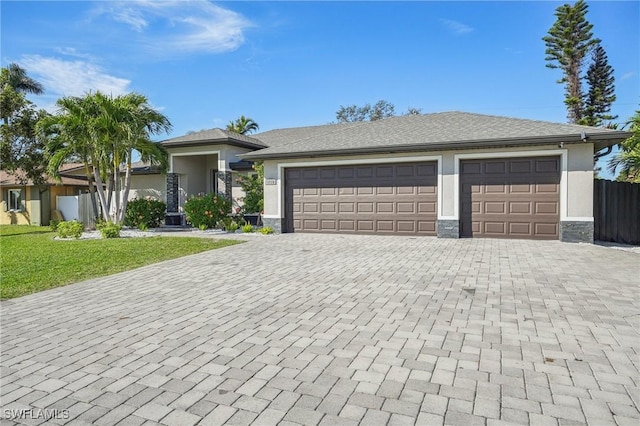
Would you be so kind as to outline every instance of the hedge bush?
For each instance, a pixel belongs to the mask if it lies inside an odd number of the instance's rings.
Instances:
[[[166,206],[164,202],[149,197],[140,199],[136,198],[128,201],[124,224],[131,227],[136,227],[142,230],[145,230],[149,228],[155,228],[159,226],[165,218]]]
[[[77,239],[81,237],[84,229],[84,225],[77,221],[63,221],[58,223],[56,228],[58,236],[61,238],[73,238]]]
[[[113,222],[107,222],[100,227],[99,230],[103,238],[107,239],[112,238],[119,238],[122,227],[121,225],[112,223]]]
[[[231,210],[231,203],[223,195],[217,194],[199,194],[188,199],[185,204],[184,208],[186,215],[186,220],[193,226],[200,229],[214,228],[218,222],[222,221]]]

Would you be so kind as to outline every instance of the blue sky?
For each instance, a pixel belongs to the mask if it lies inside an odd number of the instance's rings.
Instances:
[[[561,72],[545,68],[543,37],[554,22],[554,10],[561,2],[212,2],[198,1],[55,2],[1,1],[1,65],[17,62],[45,86],[46,95],[31,98],[38,105],[51,110],[57,98],[97,90],[115,94],[137,91],[148,96],[152,104],[163,111],[175,126],[170,137],[205,128],[222,127],[242,113],[258,121],[261,130],[332,122],[340,105],[373,103],[382,98],[395,104],[397,114],[415,106],[425,113],[455,110],[562,122],[566,121],[562,86],[555,83]],[[637,110],[640,100],[640,3],[633,1],[619,2],[590,2],[588,17],[608,54],[610,64],[615,70],[617,101],[612,111],[624,122]]]

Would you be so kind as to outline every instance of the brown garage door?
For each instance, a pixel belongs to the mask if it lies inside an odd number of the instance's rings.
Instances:
[[[560,157],[535,157],[529,158],[467,160],[461,161],[461,236],[470,237],[525,238],[532,239],[559,239],[559,207]]]
[[[332,232],[436,235],[437,203],[437,166],[435,162],[370,165],[294,168],[286,169],[285,184],[286,227],[288,232]]]

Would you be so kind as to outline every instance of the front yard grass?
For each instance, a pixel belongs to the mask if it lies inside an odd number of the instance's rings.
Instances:
[[[239,243],[239,241],[184,237],[155,237],[88,240],[58,241],[54,240],[55,235],[48,227],[2,225],[0,229],[0,299],[8,299],[88,279],[107,275],[170,259],[224,247]]]

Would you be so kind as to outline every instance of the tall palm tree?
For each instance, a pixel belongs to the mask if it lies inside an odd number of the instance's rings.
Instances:
[[[151,107],[146,97],[136,93],[131,93],[117,99],[125,118],[123,125],[123,142],[125,165],[125,174],[124,189],[122,197],[122,207],[119,213],[118,222],[124,221],[131,179],[131,167],[134,151],[140,152],[142,160],[166,169],[168,160],[168,154],[162,146],[150,140],[150,135],[169,132],[172,126],[167,117]]]
[[[611,173],[615,173],[618,168],[620,168],[620,173],[617,180],[632,182],[640,182],[640,110],[638,110],[632,118],[625,124],[633,134],[632,136],[618,145],[619,151],[614,157],[609,160],[608,167]]]
[[[42,123],[43,132],[48,134],[50,139],[50,171],[54,170],[67,158],[77,158],[84,162],[86,173],[92,173],[98,197],[102,208],[104,220],[111,220],[115,223],[121,223],[124,219],[131,178],[131,164],[134,151],[139,151],[143,159],[161,165],[166,163],[166,151],[156,144],[150,141],[149,135],[165,132],[172,128],[168,119],[150,106],[146,97],[134,93],[122,96],[114,97],[97,92],[81,98],[64,98],[59,101],[60,112],[52,118]],[[127,165],[124,186],[119,178],[122,165]],[[111,193],[115,199],[115,212],[111,208]],[[107,185],[106,195],[103,184],[108,177],[112,177]]]
[[[255,131],[259,130],[259,125],[252,119],[242,115],[234,121],[230,121],[227,126],[227,130],[240,134],[248,134]]]
[[[21,67],[18,64],[12,63],[6,67],[7,72],[6,75],[6,82],[10,87],[18,92],[36,94],[38,95],[44,93],[44,88],[41,83],[40,83],[28,76],[26,70]]]

